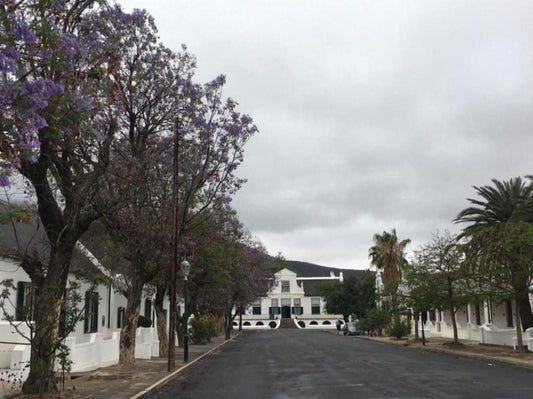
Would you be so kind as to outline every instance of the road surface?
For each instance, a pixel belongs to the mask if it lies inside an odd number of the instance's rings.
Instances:
[[[444,354],[376,342],[319,331],[287,329],[265,331],[244,331],[235,341],[224,346],[222,350],[189,367],[181,376],[158,391],[151,394],[150,398],[177,398],[184,399],[227,398],[274,399],[297,398],[526,398],[533,399],[533,371]]]

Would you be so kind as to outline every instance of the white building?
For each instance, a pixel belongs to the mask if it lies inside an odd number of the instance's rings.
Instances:
[[[465,307],[457,309],[455,316],[459,339],[472,340],[485,344],[511,346],[516,347],[515,304],[511,301],[506,301],[502,303],[495,303],[491,301],[485,301],[480,304],[469,304]],[[431,337],[453,338],[453,333],[452,320],[449,311],[444,311],[435,310],[423,313],[421,318],[424,322],[424,332],[426,336]],[[523,342],[529,349],[533,348],[533,328],[529,328],[523,335]],[[419,323],[419,331],[421,334],[422,323]]]
[[[486,300],[481,303],[471,303],[456,310],[455,315],[459,339],[477,341],[483,344],[511,346],[516,347],[516,328],[515,324],[516,308],[514,301],[505,301],[501,303]],[[454,335],[450,310],[431,310],[420,314],[418,326],[420,337],[423,329],[426,337],[437,337],[453,339]],[[523,335],[523,344],[531,350],[533,346],[533,328],[529,328]],[[378,272],[376,276],[376,285],[378,293],[383,290],[382,273]],[[414,330],[415,324],[413,317],[411,325]],[[530,295],[530,301],[533,306],[533,295]]]
[[[26,320],[17,310],[29,306],[31,311],[31,303],[30,278],[11,254],[21,250],[27,253],[33,253],[41,259],[46,259],[48,248],[42,229],[36,229],[34,224],[16,224],[17,235],[15,240],[12,225],[0,225],[0,281],[12,280],[14,288],[4,302],[4,313],[0,317],[0,369],[25,370],[30,357],[30,346],[27,338],[20,334],[17,329],[29,337],[29,327]],[[77,306],[83,309],[86,317],[80,320],[64,342],[70,349],[70,357],[73,372],[86,371],[119,363],[119,341],[127,299],[122,295],[114,290],[110,284],[94,284],[78,280],[72,272],[68,280],[80,283],[78,291],[83,301]],[[135,357],[144,359],[159,355],[159,344],[155,327],[155,313],[152,303],[152,295],[147,292],[142,299],[140,314],[152,318],[152,328],[137,328]],[[96,256],[79,242],[71,264],[71,271],[82,270],[88,271],[92,274],[107,273],[100,262],[101,256]],[[14,322],[7,321],[7,315],[14,316]],[[168,300],[164,306],[168,310]]]
[[[325,303],[321,293],[321,285],[328,282],[342,282],[345,276],[360,277],[361,270],[350,270],[338,269],[315,265],[302,262],[288,261],[286,267],[275,273],[275,283],[266,296],[258,298],[243,314],[243,328],[278,328],[283,320],[291,320],[299,328],[335,328],[335,320],[342,319],[342,315],[334,315],[325,313]],[[238,326],[238,321],[234,321],[234,326]]]

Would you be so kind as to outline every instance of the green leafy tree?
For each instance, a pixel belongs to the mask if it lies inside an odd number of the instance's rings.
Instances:
[[[322,295],[326,303],[325,308],[326,312],[332,314],[342,314],[345,320],[348,320],[349,315],[355,314],[358,318],[363,317],[367,310],[375,307],[375,274],[366,270],[361,279],[353,277],[345,278],[343,282],[331,282],[327,283],[322,286]]]
[[[454,236],[447,231],[442,234],[435,234],[430,242],[421,246],[415,253],[410,270],[407,274],[406,280],[413,290],[412,305],[419,306],[419,310],[427,310],[431,308],[448,310],[452,324],[455,344],[459,343],[456,319],[456,312],[458,308],[468,303],[471,298],[468,282],[468,270],[464,261],[464,255]]]
[[[419,332],[420,313],[435,309],[439,309],[439,305],[434,294],[439,287],[441,280],[439,276],[419,268],[415,261],[404,267],[403,277],[403,281],[406,291],[402,297],[402,300],[407,308],[412,309],[415,324],[414,329],[415,340],[419,340]]]

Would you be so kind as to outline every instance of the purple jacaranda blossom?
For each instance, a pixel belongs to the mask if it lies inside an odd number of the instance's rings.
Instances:
[[[9,177],[5,174],[0,174],[0,187],[10,187],[11,185],[11,183]]]
[[[16,64],[20,57],[19,51],[15,47],[9,46],[3,49],[0,49],[0,72],[9,72],[14,73],[17,68],[17,64]]]
[[[37,40],[37,36],[33,31],[20,13],[15,14],[10,14],[10,21],[12,25],[12,33],[14,36],[15,40],[20,40],[27,43],[35,43]]]

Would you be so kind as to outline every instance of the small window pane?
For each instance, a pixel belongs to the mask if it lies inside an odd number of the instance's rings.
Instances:
[[[252,305],[252,314],[256,315],[260,315],[261,313],[261,302],[260,300],[256,300]]]

